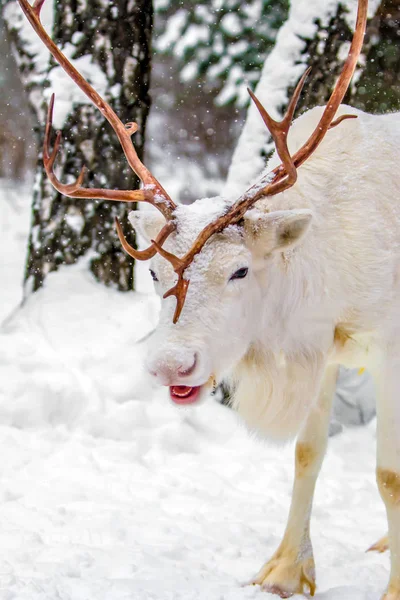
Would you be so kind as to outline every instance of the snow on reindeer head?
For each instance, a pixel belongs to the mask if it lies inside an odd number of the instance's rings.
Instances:
[[[151,259],[156,288],[164,300],[155,344],[148,361],[148,368],[160,382],[171,387],[171,396],[178,403],[190,403],[197,399],[205,385],[226,369],[232,367],[243,356],[255,333],[257,308],[261,298],[257,272],[265,259],[298,244],[307,232],[312,216],[308,210],[290,210],[262,214],[254,207],[257,201],[277,194],[292,187],[297,179],[297,168],[306,161],[320,144],[328,130],[353,115],[344,115],[334,120],[355,69],[362,46],[366,24],[368,0],[359,0],[357,23],[349,55],[329,101],[314,131],[304,145],[292,157],[287,146],[287,138],[298,100],[308,72],[301,78],[282,121],[274,121],[254,95],[249,92],[273,138],[281,164],[260,180],[235,201],[230,202],[219,199],[197,201],[193,206],[178,207],[138,157],[131,140],[138,127],[136,123],[123,124],[113,110],[78,72],[58,48],[44,30],[40,20],[40,13],[45,0],[35,0],[32,6],[27,0],[17,0],[34,29],[57,61],[108,120],[116,132],[128,162],[143,184],[141,190],[129,191],[84,188],[84,168],[74,184],[61,184],[53,170],[61,140],[59,132],[51,152],[50,142],[54,96],[50,102],[43,153],[45,170],[53,185],[58,191],[70,197],[135,202],[148,202],[158,209],[160,216],[131,212],[131,221],[149,241],[148,250],[138,251],[127,244],[120,223],[116,223],[119,237],[124,249],[137,260]]]
[[[243,357],[252,341],[257,338],[262,303],[266,301],[263,283],[268,276],[268,264],[281,259],[278,254],[298,244],[308,230],[312,217],[311,210],[276,211],[266,214],[254,209],[247,212],[240,224],[229,226],[212,236],[186,269],[185,280],[190,282],[181,312],[176,320],[177,305],[174,297],[165,295],[176,285],[178,277],[171,263],[157,253],[151,260],[150,267],[156,291],[162,299],[160,321],[152,340],[146,367],[161,385],[171,386],[171,397],[176,403],[187,404],[198,399],[202,390],[210,387]],[[194,241],[204,228],[226,212],[230,205],[221,198],[202,199],[189,206],[179,206],[174,213],[177,227],[164,244],[165,250],[177,256],[184,256],[193,246]],[[132,225],[150,245],[165,223],[163,216],[154,211],[132,211],[129,216]]]

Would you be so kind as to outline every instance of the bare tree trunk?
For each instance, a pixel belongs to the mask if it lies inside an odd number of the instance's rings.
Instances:
[[[135,145],[139,155],[143,155],[145,126],[150,104],[149,94],[150,72],[150,45],[153,14],[152,2],[148,0],[120,0],[108,3],[92,0],[78,3],[74,0],[58,0],[56,4],[52,36],[56,43],[74,59],[90,56],[90,66],[85,69],[95,88],[102,86],[101,91],[123,122],[136,121],[140,130],[135,136]],[[121,249],[113,225],[115,215],[123,221],[134,206],[121,203],[73,200],[60,195],[51,186],[44,173],[40,156],[38,160],[32,212],[32,224],[26,273],[27,290],[36,290],[41,287],[47,274],[64,264],[72,264],[88,253],[91,270],[99,281],[125,291],[133,289],[133,262]],[[8,11],[6,6],[5,18],[17,52],[21,74],[29,93],[31,107],[40,123],[37,129],[40,147],[43,141],[44,103],[38,99],[47,80],[56,93],[56,110],[62,107],[64,114],[58,118],[64,141],[57,173],[63,181],[74,180],[84,163],[89,169],[86,184],[92,187],[121,188],[136,188],[138,181],[128,167],[115,134],[96,108],[82,99],[76,100],[72,81],[60,77],[60,68],[50,60],[44,69],[30,47],[19,22],[15,25],[15,7]],[[129,242],[134,245],[134,234],[131,230]]]

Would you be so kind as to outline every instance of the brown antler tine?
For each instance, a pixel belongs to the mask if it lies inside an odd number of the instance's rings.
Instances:
[[[33,11],[36,13],[37,17],[40,17],[40,14],[42,7],[46,0],[35,0],[35,1],[32,6]]]
[[[287,114],[281,122],[274,120],[265,109],[261,103],[253,93],[249,89],[250,96],[255,103],[272,137],[276,147],[277,152],[282,162],[283,169],[288,174],[287,183],[293,185],[297,179],[297,173],[289,151],[287,145],[287,134],[291,123],[287,121]]]
[[[157,250],[153,243],[148,249],[140,251],[132,247],[127,241],[124,235],[122,227],[117,217],[116,216],[115,222],[119,239],[123,248],[127,253],[129,255],[136,260],[148,260],[152,258],[157,252]],[[157,237],[157,244],[163,244],[169,235],[174,231],[175,227],[172,221],[168,221],[161,230]]]
[[[118,218],[115,216],[115,223],[119,239],[122,246],[126,253],[130,256],[136,260],[146,260],[151,258],[155,255],[156,251],[153,245],[148,249],[143,251],[139,251],[132,247],[127,241],[124,235],[123,230]]]
[[[267,127],[271,133],[275,128],[288,129],[293,119],[294,113],[298,103],[299,98],[308,76],[311,71],[311,67],[309,67],[302,76],[296,87],[287,109],[283,118],[280,122],[273,119],[266,110],[255,94],[248,88],[248,92],[260,113]]]
[[[135,122],[128,122],[130,123],[126,123],[125,126],[126,131],[130,133],[130,135],[132,135],[137,132],[139,128],[137,123]]]
[[[81,171],[76,181],[76,185],[75,183],[77,189],[81,187],[85,177],[87,170],[86,166],[81,167]]]
[[[282,122],[287,123],[288,128],[293,120],[294,115],[300,96],[305,84],[306,80],[312,69],[311,67],[308,67],[302,76],[297,85],[294,92],[289,104]]]
[[[86,174],[86,168],[84,165],[82,168],[79,175],[74,183],[64,185],[59,183],[53,171],[54,164],[58,154],[62,137],[62,133],[58,130],[53,149],[50,153],[50,141],[52,125],[55,96],[56,95],[52,94],[48,109],[45,133],[43,147],[43,161],[46,172],[49,178],[56,189],[62,185],[62,189],[58,190],[68,196],[80,190]]]
[[[343,115],[338,118],[331,123],[329,129],[331,129],[335,127],[341,123],[343,121],[347,119],[354,119],[358,118],[357,115],[351,114],[347,114]]]
[[[184,261],[178,257],[162,248],[162,247],[156,240],[150,240],[156,249],[159,254],[169,262],[170,262],[174,269],[174,271],[179,273],[186,265]]]
[[[277,123],[269,114],[259,100],[255,95],[250,88],[246,88],[252,100],[256,106],[260,114],[264,121],[264,122],[271,134],[274,127]]]
[[[61,142],[62,136],[62,135],[61,131],[57,131],[56,138],[54,142],[54,146],[53,149],[49,158],[49,166],[52,167],[55,161],[58,154]]]
[[[184,279],[182,274],[181,276],[180,274],[177,284],[172,288],[164,294],[163,298],[165,299],[171,296],[176,296],[176,306],[174,315],[173,319],[173,323],[176,324],[179,319],[181,313],[183,308],[187,293],[190,282]]]
[[[53,148],[50,153],[50,128],[48,133],[46,129],[46,133],[43,146],[43,162],[46,173],[55,188],[58,189],[58,181],[53,170],[54,164],[56,160],[58,153],[61,141],[61,132],[57,132],[57,133]],[[64,186],[67,190],[69,186]]]
[[[84,180],[87,170],[85,166],[83,166],[79,175],[75,182],[74,182],[70,184],[63,184],[63,192],[62,192],[64,195],[71,196],[82,189],[82,184]]]
[[[290,186],[296,182],[297,178],[297,171],[289,151],[287,144],[287,137],[298,101],[306,80],[312,68],[308,68],[303,75],[297,85],[284,116],[281,121],[277,121],[272,118],[258,99],[249,88],[248,91],[253,101],[257,107],[263,120],[271,134],[275,144],[277,152],[282,161],[282,168],[287,174],[287,179],[285,183]]]

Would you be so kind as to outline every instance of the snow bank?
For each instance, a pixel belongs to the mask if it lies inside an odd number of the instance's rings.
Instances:
[[[104,288],[94,281],[83,261],[77,266],[69,267],[48,276],[45,287],[28,298],[23,308],[6,319],[0,332],[0,423],[21,427],[49,427],[57,425],[79,426],[95,434],[114,435],[113,419],[118,419],[123,408],[118,408],[127,397],[133,401],[150,395],[149,385],[141,374],[141,350],[135,347],[135,342],[148,333],[157,318],[157,301],[156,297],[131,293],[124,295]],[[127,416],[121,417],[121,426]],[[112,407],[107,402],[112,397]]]
[[[2,456],[0,505],[2,514],[0,560],[0,597],[5,599],[44,600],[59,598],[67,600],[214,600],[277,599],[254,588],[242,586],[275,550],[284,527],[291,487],[292,467],[292,449],[272,449],[248,437],[235,421],[231,411],[212,403],[195,412],[169,411],[161,400],[152,409],[146,402],[136,403],[136,411],[141,414],[129,440],[118,442],[77,432],[73,434],[60,427],[45,431],[31,431],[0,427]],[[365,554],[364,549],[385,530],[384,515],[373,480],[373,434],[365,429],[334,440],[318,487],[313,532],[319,586],[315,600],[370,600],[378,598],[386,583],[389,568],[387,556]]]

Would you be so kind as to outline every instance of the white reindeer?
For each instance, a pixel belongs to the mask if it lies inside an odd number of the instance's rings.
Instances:
[[[295,480],[289,520],[281,546],[253,581],[283,596],[302,591],[304,583],[314,592],[314,567],[309,526],[314,488],[326,449],[332,400],[336,384],[337,365],[370,368],[376,379],[378,404],[378,485],[388,513],[393,568],[386,600],[400,600],[400,382],[397,378],[400,361],[400,202],[400,183],[393,166],[400,163],[400,115],[370,116],[345,106],[339,110],[358,115],[330,133],[301,170],[295,187],[270,199],[261,201],[245,215],[243,227],[230,229],[213,237],[204,249],[201,268],[196,264],[196,280],[192,277],[183,315],[175,326],[171,321],[172,302],[163,301],[160,321],[148,360],[148,367],[162,385],[185,386],[171,389],[172,398],[180,402],[195,400],[207,386],[206,381],[230,376],[234,388],[233,404],[249,424],[281,441],[297,435]],[[213,210],[215,199],[178,210],[182,231],[168,242],[171,252],[180,253],[184,243],[191,244],[194,234],[208,222],[208,214],[198,210],[203,203]],[[296,151],[319,120],[321,109],[317,107],[295,121],[288,145]],[[152,264],[158,294],[172,286],[173,270],[158,254]],[[144,212],[134,214],[140,232],[150,240],[160,228],[161,220]]]
[[[315,485],[327,445],[328,427],[338,365],[370,368],[376,379],[378,424],[377,483],[387,511],[392,570],[384,600],[400,600],[400,382],[397,375],[400,364],[400,180],[396,171],[400,162],[400,115],[372,116],[340,104],[353,73],[362,44],[368,0],[359,0],[359,11],[353,43],[344,70],[326,107],[313,109],[295,121],[287,138],[302,80],[281,124],[272,120],[254,96],[255,101],[276,142],[277,154],[268,166],[273,170],[237,200],[218,198],[201,200],[190,206],[176,206],[138,158],[130,140],[136,124],[124,126],[112,110],[78,74],[45,33],[40,23],[41,0],[30,6],[27,0],[18,0],[31,23],[55,57],[105,115],[115,129],[129,163],[145,184],[141,191],[87,190],[80,175],[75,185],[62,185],[52,170],[60,140],[50,154],[51,102],[44,151],[45,169],[58,191],[74,197],[151,202],[160,212],[131,212],[131,221],[151,245],[142,253],[128,246],[118,223],[118,232],[124,248],[137,259],[152,259],[151,269],[157,291],[163,298],[160,320],[146,365],[159,384],[169,386],[172,400],[182,405],[198,401],[218,381],[229,376],[232,383],[234,406],[248,423],[280,441],[297,436],[295,481],[288,523],[281,545],[252,582],[285,598],[302,591],[315,592],[315,571],[309,527]]]

